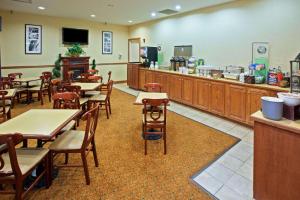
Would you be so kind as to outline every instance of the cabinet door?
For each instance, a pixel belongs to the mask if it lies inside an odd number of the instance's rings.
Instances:
[[[230,118],[241,122],[245,122],[246,120],[246,88],[243,86],[234,85],[228,84],[230,85],[226,85],[226,89],[225,108],[226,116]]]
[[[153,83],[154,81],[154,72],[149,70],[147,70],[146,72],[146,76],[145,80],[146,78],[146,83]]]
[[[145,89],[144,86],[146,82],[145,77],[146,79],[146,73],[145,69],[139,69],[139,88],[140,90],[144,90]]]
[[[193,81],[195,79],[191,78],[183,77],[182,80],[182,94],[181,98],[183,103],[190,104],[194,103],[193,102],[193,84],[194,86]]]
[[[247,96],[247,100],[246,113],[247,123],[250,125],[254,125],[253,120],[251,120],[251,114],[256,112],[257,111],[261,109],[261,97],[264,96],[268,96],[269,94],[269,92],[267,90],[251,88],[248,88]]]
[[[210,86],[210,82],[207,80],[195,79],[194,82],[194,90],[193,105],[201,109],[205,110],[209,110],[210,104],[210,95],[211,91]]]
[[[211,83],[211,91],[210,100],[211,104],[210,108],[211,112],[222,116],[224,115],[225,107],[225,85],[224,83],[212,82]]]
[[[139,65],[133,65],[132,70],[132,88],[137,89],[139,88]]]
[[[130,87],[132,87],[132,66],[133,65],[129,64],[127,66],[127,85]]]
[[[174,75],[170,75],[169,78],[170,78],[169,85],[170,83],[169,88],[169,94],[170,98],[177,101],[181,101],[182,83],[182,78],[179,76]]]
[[[168,76],[170,76],[164,73],[156,72],[154,74],[154,82],[157,83],[161,84],[162,88],[162,92],[169,93],[168,86],[169,85],[168,82]]]

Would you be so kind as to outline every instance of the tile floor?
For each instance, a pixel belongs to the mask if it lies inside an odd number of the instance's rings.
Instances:
[[[168,108],[169,110],[203,124],[214,128],[240,139],[240,142],[227,151],[219,158],[204,169],[203,169],[191,177],[194,182],[201,188],[217,199],[224,200],[244,200],[253,199],[253,130],[247,127],[241,125],[215,116],[177,103],[172,102]],[[116,84],[114,87],[132,95],[137,96],[138,92],[129,88],[126,84]]]

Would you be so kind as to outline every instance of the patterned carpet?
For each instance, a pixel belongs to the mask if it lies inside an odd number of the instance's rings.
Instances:
[[[58,176],[53,182],[52,186],[48,189],[36,189],[27,196],[28,199],[99,199],[119,200],[128,199],[133,200],[180,199],[211,199],[206,193],[195,186],[190,180],[190,176],[205,166],[213,160],[225,150],[235,143],[236,139],[230,136],[183,117],[172,112],[168,112],[167,141],[168,152],[166,156],[163,153],[163,141],[150,141],[148,144],[148,155],[144,157],[144,143],[141,137],[141,106],[133,105],[135,98],[114,88],[112,95],[112,113],[111,117],[108,121],[105,116],[105,111],[101,111],[96,136],[96,144],[100,165],[97,169],[94,164],[92,154],[89,154],[88,158],[89,170],[91,179],[91,183],[88,187],[85,183],[83,168],[65,168],[60,170]],[[46,100],[47,104],[42,106],[37,102],[29,105],[17,105],[13,110],[13,116],[14,116],[32,108],[51,108],[52,105]],[[81,163],[80,155],[70,155],[70,163]],[[61,155],[56,162],[63,162],[63,158]],[[83,122],[78,129],[83,129]],[[14,196],[4,196],[10,199]],[[31,141],[30,145],[35,145]]]

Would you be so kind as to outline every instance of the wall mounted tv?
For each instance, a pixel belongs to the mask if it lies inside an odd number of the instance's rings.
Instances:
[[[87,45],[88,43],[88,30],[82,29],[66,28],[62,28],[62,38],[63,44],[73,44],[78,43],[83,45]]]

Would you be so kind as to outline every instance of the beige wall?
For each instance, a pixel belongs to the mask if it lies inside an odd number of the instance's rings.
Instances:
[[[0,40],[2,59],[2,66],[15,66],[38,65],[53,65],[59,53],[65,54],[67,47],[62,44],[61,33],[62,27],[89,29],[89,45],[83,46],[87,56],[91,56],[91,61],[95,58],[97,63],[114,63],[127,62],[128,58],[128,26],[111,25],[107,25],[95,22],[72,19],[35,15],[15,12],[12,14],[6,11],[0,11],[0,16],[2,16],[3,30],[0,34]],[[24,44],[25,37],[24,34],[25,24],[31,24],[42,25],[42,55],[25,55]],[[110,68],[113,72],[113,76],[114,80],[126,80],[126,65],[114,65],[112,66],[98,66],[101,74],[105,74]],[[102,55],[102,30],[113,31],[113,55]],[[22,71],[26,76],[39,75],[41,71],[45,71],[50,69],[41,68],[43,69],[20,69],[3,70],[4,75],[11,71]],[[119,54],[123,55],[119,60]]]
[[[169,60],[173,55],[173,46],[193,44],[193,54],[198,57],[204,58],[208,64],[219,65],[240,65],[247,66],[251,62],[252,52],[252,42],[270,42],[270,64],[275,66],[280,65],[289,70],[289,60],[294,59],[298,52],[300,52],[300,28],[299,24],[300,14],[299,10],[300,4],[299,0],[243,0],[239,1],[205,9],[198,10],[185,14],[173,17],[141,24],[130,27],[129,33],[130,37],[139,37],[147,39],[145,45],[162,45],[165,60],[165,64],[169,64]]]

